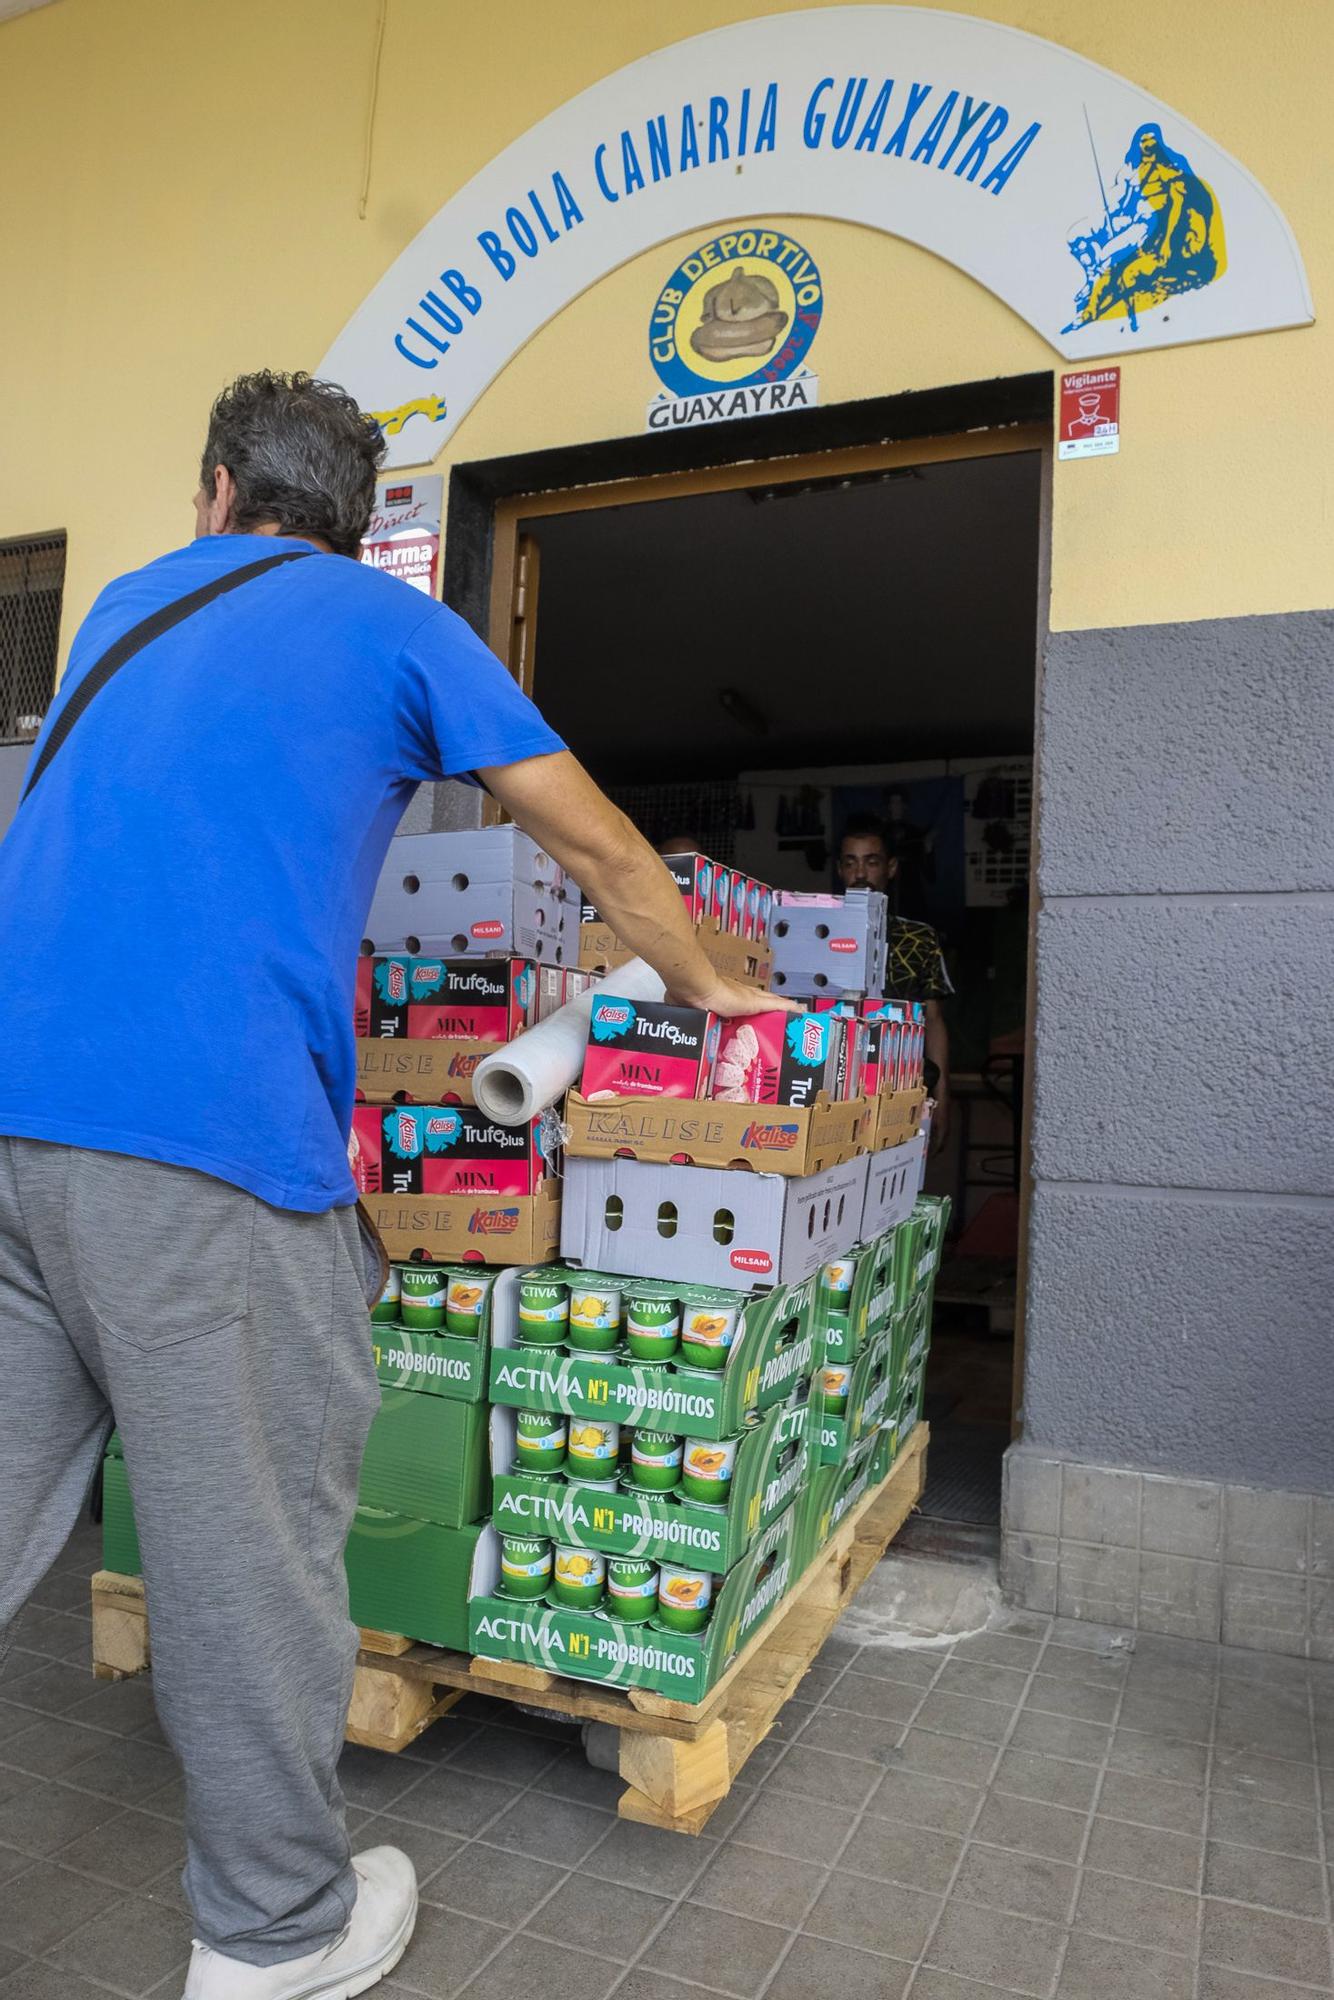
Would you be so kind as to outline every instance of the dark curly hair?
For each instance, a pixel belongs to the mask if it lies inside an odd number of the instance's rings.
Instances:
[[[224,465],[237,485],[233,527],[241,533],[275,521],[283,534],[318,536],[337,553],[355,558],[373,509],[376,474],[387,448],[380,427],[338,384],[315,379],[305,372],[286,374],[266,370],[238,377],[213,403],[201,465],[201,480],[206,491],[213,492],[215,467]]]

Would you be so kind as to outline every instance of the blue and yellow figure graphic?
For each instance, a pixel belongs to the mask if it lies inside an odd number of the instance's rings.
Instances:
[[[1063,331],[1068,333],[1110,318],[1127,318],[1131,331],[1138,331],[1138,315],[1178,295],[1208,286],[1226,271],[1226,254],[1222,215],[1211,187],[1195,173],[1185,155],[1169,147],[1157,122],[1140,125],[1131,141],[1110,202],[1098,168],[1104,215],[1099,223],[1079,225],[1071,234],[1068,247],[1084,269],[1084,283],[1075,301],[1075,318]]]
[[[401,432],[407,422],[414,416],[421,415],[430,423],[441,422],[447,414],[447,405],[444,397],[434,394],[409,400],[390,410],[370,412],[387,436]]]

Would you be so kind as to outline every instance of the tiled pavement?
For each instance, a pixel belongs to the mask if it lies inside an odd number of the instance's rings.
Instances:
[[[504,2000],[690,2000],[718,1992],[742,2000],[993,2000],[1000,1992],[1075,2000],[1291,2000],[1332,1990],[1328,1844],[1334,1836],[1321,1776],[1334,1792],[1334,1667],[1140,1635],[1132,1651],[1102,1629],[1018,1613],[949,1651],[861,1649],[835,1636],[739,1785],[697,1842],[616,1821],[617,1779],[589,1768],[571,1734],[494,1703],[469,1701],[400,1759],[351,1750],[345,1771],[358,1845],[392,1840],[414,1855],[424,1888],[417,1938],[385,1994]],[[37,1595],[0,1685],[0,2000],[89,2000],[98,1993],[178,1995],[190,1931],[179,1889],[181,1791],[144,1681],[98,1686],[87,1675],[86,1589],[97,1541],[83,1536]]]

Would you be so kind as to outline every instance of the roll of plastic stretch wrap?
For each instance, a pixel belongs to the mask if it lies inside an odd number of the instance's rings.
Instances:
[[[635,958],[608,974],[605,979],[503,1048],[483,1059],[473,1074],[475,1102],[487,1117],[501,1124],[518,1125],[538,1116],[578,1081],[583,1065],[593,998],[603,989],[631,1000],[661,1001],[666,991],[660,976],[641,959]]]

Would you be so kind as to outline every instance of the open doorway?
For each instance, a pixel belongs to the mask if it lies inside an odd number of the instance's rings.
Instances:
[[[946,1143],[930,1162],[926,1187],[954,1198],[951,1248],[939,1281],[926,1407],[933,1439],[921,1520],[930,1546],[986,1549],[999,1523],[1001,1457],[1012,1433],[1030,952],[1028,898],[1036,673],[1044,622],[1044,438],[1011,430],[573,488],[505,500],[496,513],[494,636],[509,643],[513,668],[601,783],[655,843],[678,836],[783,888],[837,889],[837,840],[851,816],[874,814],[900,864],[891,902],[939,931],[954,992],[944,1004],[951,1038],[951,1124]]]

